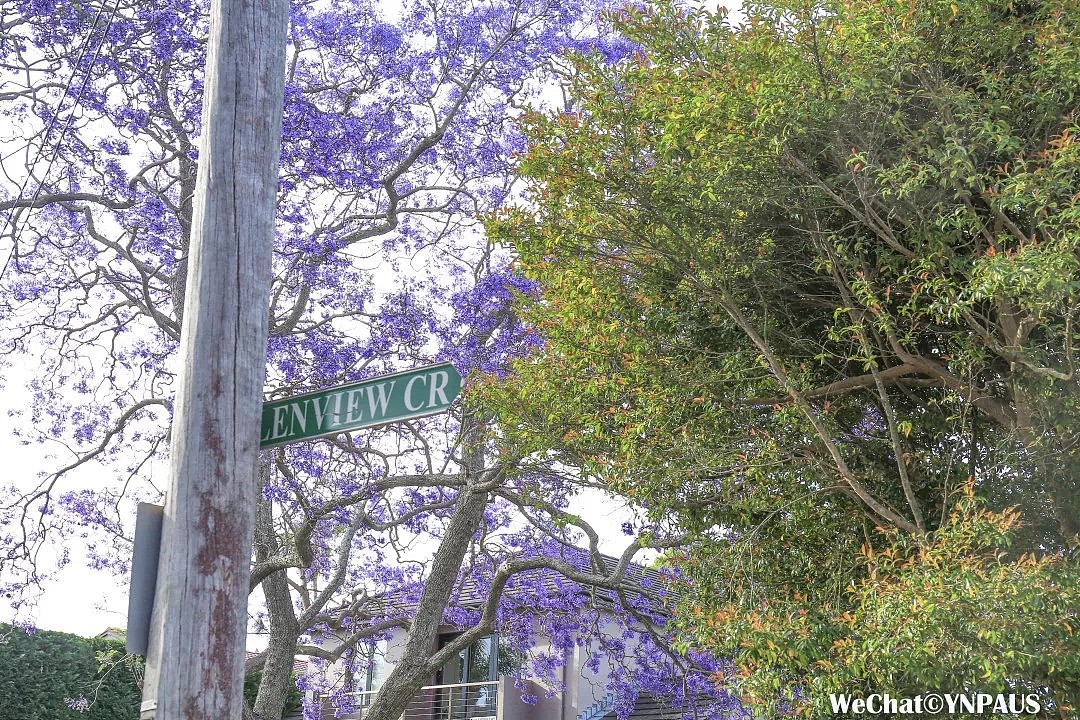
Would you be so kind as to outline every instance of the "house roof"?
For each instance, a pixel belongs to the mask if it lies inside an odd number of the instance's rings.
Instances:
[[[96,637],[110,640],[114,640],[122,642],[126,640],[126,630],[121,628],[113,627],[109,627],[97,634]]]
[[[601,610],[610,610],[627,602],[657,619],[668,616],[668,604],[675,595],[672,579],[667,573],[632,563],[626,569],[620,590],[623,600],[614,589],[587,586],[568,580],[557,570],[545,567],[530,569],[516,574],[504,589],[503,597],[524,606],[559,612],[573,612],[582,605],[577,600],[586,600],[588,605]],[[404,616],[414,609],[421,593],[422,585],[402,588],[369,597],[361,613],[369,619]],[[477,611],[487,600],[488,580],[494,570],[490,565],[475,575],[461,578],[446,607],[452,616],[456,610]],[[558,546],[559,555],[552,554],[547,557],[565,562],[584,572],[598,572],[588,552],[579,548]],[[602,554],[599,559],[603,564],[603,574],[611,574],[617,567],[620,559]]]
[[[304,659],[294,657],[292,672],[294,676],[307,673],[308,669],[308,661]],[[246,655],[245,659],[248,660],[259,655],[261,653],[248,650],[250,651],[246,651]]]
[[[550,568],[537,568],[524,571],[508,584],[506,591],[511,597],[543,598],[565,596],[570,589],[579,594],[591,594],[594,602],[601,607],[610,608],[617,604],[617,592],[611,589],[585,586],[567,579],[557,570]],[[653,598],[652,612],[663,612],[663,607],[654,600],[672,595],[670,578],[663,572],[631,562],[626,569],[621,589],[624,595]],[[566,548],[558,559],[567,562],[580,570],[610,574],[615,572],[620,562],[619,558],[604,554],[600,555],[601,569],[596,568],[589,553],[579,548]],[[487,599],[486,584],[477,579],[465,577],[453,603],[459,607],[472,608],[479,607]]]

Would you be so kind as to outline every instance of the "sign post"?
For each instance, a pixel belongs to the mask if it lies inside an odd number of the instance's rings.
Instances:
[[[447,410],[460,392],[461,377],[451,363],[443,363],[268,402],[263,405],[259,447],[268,448],[307,439],[334,435],[353,430],[436,414]]]

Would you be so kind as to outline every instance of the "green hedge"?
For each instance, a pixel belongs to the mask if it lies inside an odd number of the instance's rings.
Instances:
[[[0,720],[134,720],[139,717],[143,663],[141,658],[127,655],[122,642],[100,638],[86,638],[66,633],[39,630],[32,635],[17,627],[0,624]],[[257,671],[246,678],[244,692],[249,703],[253,703],[262,672]],[[302,696],[293,683],[286,699],[285,713],[298,710]],[[73,709],[69,703],[81,700],[89,704],[83,709]]]
[[[126,656],[123,643],[99,638],[85,638],[61,632],[39,631],[31,635],[20,628],[0,623],[0,716],[6,720],[133,720],[138,717],[141,694],[138,682],[142,669],[142,661]],[[90,704],[84,709],[73,709],[68,703],[81,701]]]

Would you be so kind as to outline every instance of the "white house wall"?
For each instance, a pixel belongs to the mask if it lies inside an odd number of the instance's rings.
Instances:
[[[586,667],[587,660],[599,652],[600,642],[593,638],[587,645],[576,647],[566,670],[568,693],[572,698],[572,702],[566,705],[564,719],[573,720],[582,712],[597,702],[601,701],[609,692],[608,686],[612,673],[612,665],[605,659],[601,660],[599,672],[594,672]],[[619,638],[622,632],[620,624],[609,615],[601,615],[598,628],[599,634],[609,638]],[[633,639],[624,641],[628,653],[632,653],[639,643]]]
[[[515,687],[513,677],[502,677],[499,682],[498,720],[576,720],[580,713],[601,700],[608,694],[608,682],[612,674],[610,664],[602,660],[598,673],[585,668],[588,658],[599,651],[600,642],[592,638],[586,645],[575,647],[561,669],[560,678],[566,690],[560,690],[530,681],[528,691],[538,698],[536,705],[521,702],[521,690]],[[398,630],[388,637],[386,648],[386,660],[392,664],[399,662],[403,656],[408,637],[404,630]],[[611,616],[601,615],[597,630],[607,637],[619,637],[622,633],[619,625]],[[539,635],[529,654],[533,655],[552,651],[551,639]],[[327,670],[331,677],[344,675],[343,662],[337,661]],[[329,636],[320,643],[327,648],[335,646],[335,638]],[[364,690],[365,679],[357,677],[356,690]],[[628,650],[632,650],[634,641],[628,640]],[[450,633],[454,628],[445,628]]]

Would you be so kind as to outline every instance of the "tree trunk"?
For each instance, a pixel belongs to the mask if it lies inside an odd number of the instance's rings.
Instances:
[[[285,701],[292,679],[292,669],[300,632],[300,628],[286,577],[286,569],[271,573],[261,584],[269,613],[269,639],[266,658],[253,710],[255,720],[280,720],[283,714]],[[272,521],[270,502],[260,500],[256,520],[255,542],[257,560],[264,561],[278,549]]]
[[[271,618],[269,640],[266,659],[254,706],[254,715],[257,720],[281,720],[286,699],[293,682],[292,672],[299,636],[299,627],[293,610],[291,594],[285,580],[285,570],[274,573],[263,582],[262,586]],[[289,613],[282,617],[284,611]]]
[[[375,699],[365,716],[365,720],[395,720],[401,716],[409,702],[429,678],[432,671],[428,664],[428,658],[433,654],[441,620],[465,555],[481,522],[489,493],[466,490],[462,494],[447,531],[434,558],[431,571],[424,587],[411,627],[407,644],[400,661],[386,679]]]
[[[467,487],[460,495],[453,515],[436,553],[413,618],[408,640],[400,661],[389,674],[365,716],[365,720],[398,720],[410,701],[434,672],[428,660],[434,651],[440,624],[464,558],[482,521],[489,495],[487,491],[473,489],[473,485],[483,480],[484,457],[474,416],[467,412],[463,416],[464,460],[467,477]]]

